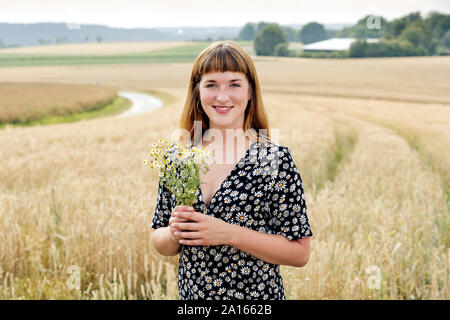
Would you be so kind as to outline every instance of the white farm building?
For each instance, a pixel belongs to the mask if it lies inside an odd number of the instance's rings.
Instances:
[[[337,51],[346,50],[350,48],[351,44],[358,40],[355,38],[333,38],[325,40],[316,42],[308,44],[303,46],[303,51],[326,51],[328,52],[333,51]],[[378,39],[366,39],[367,42],[378,42]]]

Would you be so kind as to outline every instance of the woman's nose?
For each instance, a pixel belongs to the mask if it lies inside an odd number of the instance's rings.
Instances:
[[[223,89],[221,87],[218,91],[216,98],[216,100],[220,102],[224,102],[228,101],[229,97],[229,95],[227,89]]]

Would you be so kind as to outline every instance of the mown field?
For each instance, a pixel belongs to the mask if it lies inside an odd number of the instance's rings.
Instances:
[[[182,41],[152,42],[133,42],[111,42],[95,43],[91,42],[85,43],[79,43],[59,45],[58,44],[50,45],[24,47],[6,48],[0,49],[0,54],[22,54],[67,55],[105,55],[118,54],[141,53],[189,44],[189,42]]]
[[[401,58],[329,60],[266,58],[255,59],[272,128],[279,129],[280,142],[291,150],[304,182],[308,212],[313,233],[311,259],[304,268],[281,267],[288,299],[450,299],[450,239],[449,234],[450,200],[450,82],[450,57]],[[151,90],[173,97],[173,102],[153,113],[125,118],[104,118],[66,124],[0,129],[0,162],[0,229],[3,239],[0,243],[0,297],[4,299],[177,299],[176,266],[178,257],[162,257],[150,244],[150,225],[156,200],[158,174],[141,164],[158,138],[169,138],[177,126],[186,93],[192,62],[167,64],[134,64],[10,67],[1,69],[0,80],[18,83],[36,79],[40,82],[66,84],[86,84],[97,78],[103,85],[128,90]],[[80,270],[80,289],[71,289],[70,282],[77,278],[74,270]]]

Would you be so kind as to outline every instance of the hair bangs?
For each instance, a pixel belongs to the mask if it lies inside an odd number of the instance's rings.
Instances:
[[[199,71],[199,76],[207,73],[214,72],[240,72],[248,75],[248,69],[238,53],[231,47],[222,45],[215,48],[210,52],[204,56],[204,59],[200,62]]]

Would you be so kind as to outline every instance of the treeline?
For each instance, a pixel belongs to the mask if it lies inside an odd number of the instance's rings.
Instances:
[[[323,25],[316,22],[306,24],[299,30],[281,26],[276,23],[261,22],[257,24],[248,23],[241,29],[238,39],[243,40],[252,40],[254,44],[254,51],[258,55],[313,57],[341,58],[356,57],[418,56],[435,55],[450,55],[450,15],[437,12],[432,12],[424,19],[419,12],[414,12],[405,16],[389,21],[379,16],[368,15],[358,21],[355,25],[338,31],[334,30],[326,30]],[[328,39],[333,37],[358,38],[351,46],[349,50],[330,52],[305,52],[297,53],[289,48],[288,42],[298,41],[307,44]],[[379,42],[367,42],[367,38],[377,38]]]
[[[381,23],[381,28],[377,30],[379,38],[379,42],[375,43],[369,43],[363,39],[364,32],[360,36],[359,31],[364,23],[364,19],[360,20],[353,30],[342,30],[344,34],[348,31],[351,35],[353,31],[356,38],[361,38],[357,42],[353,43],[348,53],[348,57],[376,57],[399,56],[416,56],[439,55],[450,55],[450,15],[443,14],[436,12],[432,12],[424,19],[419,12],[415,12],[389,22],[383,19]]]
[[[326,30],[324,26],[315,22],[309,23],[298,30],[285,26],[281,26],[277,23],[260,22],[256,23],[249,22],[243,27],[239,33],[237,40],[253,41],[256,55],[269,56],[294,56],[296,55],[295,51],[288,49],[288,42],[300,42],[306,44],[334,37],[336,34],[336,30]]]

